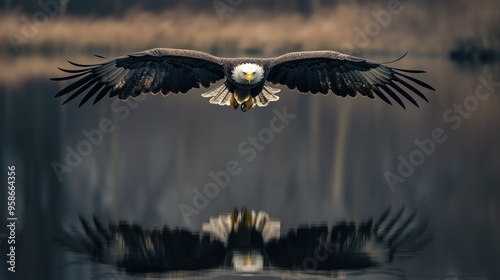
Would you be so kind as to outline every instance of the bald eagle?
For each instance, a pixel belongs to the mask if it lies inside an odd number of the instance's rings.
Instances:
[[[330,274],[334,271],[345,270],[354,270],[387,265],[397,258],[407,257],[420,250],[431,240],[426,232],[426,223],[418,224],[415,219],[415,212],[403,218],[404,207],[391,218],[390,209],[386,210],[376,222],[372,219],[360,223],[348,222],[340,222],[329,228],[326,224],[317,224],[313,226],[300,226],[296,229],[290,229],[286,235],[280,235],[280,221],[269,218],[268,213],[251,211],[245,208],[240,211],[235,209],[229,214],[211,218],[209,222],[203,224],[201,233],[195,233],[185,229],[164,227],[145,230],[140,225],[123,222],[105,227],[94,217],[93,225],[81,217],[82,231],[74,229],[65,233],[59,240],[61,244],[72,251],[88,257],[95,262],[113,266],[116,269],[132,274],[174,274],[178,277],[180,272],[212,272],[218,269],[239,274],[260,274],[264,271],[269,272],[295,272],[301,274]]]
[[[434,91],[430,85],[404,73],[421,73],[425,71],[393,68],[376,62],[333,51],[308,51],[288,53],[274,58],[221,58],[202,52],[191,50],[156,48],[115,58],[102,63],[89,65],[68,62],[81,69],[58,69],[72,75],[51,79],[57,81],[78,79],[60,91],[55,96],[70,95],[63,104],[82,94],[81,106],[94,96],[94,104],[107,95],[124,100],[130,97],[136,97],[143,93],[187,93],[191,88],[207,87],[225,78],[225,81],[201,96],[210,98],[210,103],[229,106],[234,109],[239,107],[245,112],[256,105],[262,107],[280,98],[276,95],[280,90],[265,83],[285,85],[290,89],[297,89],[300,93],[326,94],[330,92],[343,97],[349,96],[354,97],[358,93],[373,99],[377,96],[387,103],[392,105],[390,97],[405,109],[401,96],[418,107],[417,101],[407,92],[412,92],[428,102],[424,94],[414,86],[415,84]]]

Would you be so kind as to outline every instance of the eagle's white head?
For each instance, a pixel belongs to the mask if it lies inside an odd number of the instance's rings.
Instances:
[[[264,71],[263,67],[254,63],[244,63],[238,65],[232,70],[232,74],[231,79],[235,82],[242,85],[253,85],[257,84],[263,80],[264,76]]]

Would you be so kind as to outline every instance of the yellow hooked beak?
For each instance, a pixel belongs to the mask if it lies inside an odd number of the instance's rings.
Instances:
[[[255,76],[254,73],[250,72],[244,74],[245,78],[245,80],[247,80],[249,84],[250,84],[253,79],[254,81]]]

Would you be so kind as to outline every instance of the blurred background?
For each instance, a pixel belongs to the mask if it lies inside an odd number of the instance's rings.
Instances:
[[[497,279],[500,275],[497,263],[500,258],[500,180],[498,159],[500,155],[500,96],[500,21],[493,0],[405,1],[333,1],[246,1],[127,1],[4,0],[0,12],[0,123],[1,183],[7,183],[7,166],[16,166],[16,274],[7,272],[4,260],[0,265],[1,279],[96,279],[113,269],[86,262],[77,262],[53,241],[60,227],[78,223],[78,215],[89,217],[95,215],[106,221],[129,220],[147,227],[166,224],[198,231],[209,218],[243,206],[264,211],[281,220],[282,231],[300,224],[322,221],[331,223],[343,219],[361,220],[380,215],[389,205],[397,208],[403,205],[418,212],[419,219],[429,220],[435,242],[413,259],[391,265],[410,279]],[[68,83],[48,81],[63,74],[56,67],[71,68],[66,59],[87,65],[104,61],[92,55],[113,57],[154,47],[186,48],[205,51],[218,56],[275,56],[291,51],[327,49],[339,51],[379,61],[392,61],[408,51],[406,58],[390,65],[399,68],[427,70],[426,74],[415,75],[435,87],[437,92],[424,91],[430,103],[418,99],[421,108],[391,106],[378,99],[301,95],[282,87],[279,101],[245,113],[210,104],[196,89],[185,95],[153,96],[122,102],[106,99],[93,106],[77,107],[77,101],[61,106],[63,100],[52,97]],[[201,207],[196,207],[195,193],[214,180],[210,174],[226,170],[228,162],[236,161],[242,172],[231,177],[228,185]],[[268,132],[277,111],[294,115],[281,131]],[[432,138],[437,128],[446,137],[426,154],[416,143]],[[7,189],[2,187],[0,218],[7,225]],[[0,253],[6,255],[6,226],[1,226]],[[405,161],[412,162],[413,171],[405,173],[398,170]],[[113,124],[110,132],[102,128],[102,121]],[[249,143],[252,137],[259,139],[259,148]],[[371,279],[375,276],[367,271],[361,278]],[[180,209],[195,209],[188,216]]]

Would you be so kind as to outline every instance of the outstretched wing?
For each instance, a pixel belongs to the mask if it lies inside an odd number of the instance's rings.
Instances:
[[[81,218],[83,231],[75,229],[71,232],[67,232],[59,238],[59,242],[70,250],[91,257],[93,261],[114,266],[116,269],[123,270],[129,273],[165,273],[185,270],[192,271],[216,268],[223,264],[225,256],[225,247],[223,243],[217,240],[212,240],[208,234],[198,234],[182,229],[171,229],[165,226],[161,229],[144,230],[138,225],[133,225],[123,222],[116,225],[110,224],[109,228],[105,228],[94,216],[93,226]]]
[[[81,69],[71,70],[59,68],[61,71],[72,74],[65,77],[50,79],[57,81],[78,79],[57,93],[55,97],[71,94],[65,103],[86,92],[79,105],[79,107],[95,95],[94,104],[108,94],[110,98],[116,96],[121,99],[126,99],[131,96],[135,97],[143,93],[151,92],[155,94],[160,92],[164,95],[171,93],[184,93],[193,88],[206,87],[225,77],[221,59],[203,52],[188,50],[157,48],[122,56],[100,64],[86,65],[68,62]]]
[[[430,240],[424,233],[427,225],[414,225],[415,212],[405,219],[402,218],[403,208],[392,219],[388,219],[390,208],[382,216],[378,222],[374,223],[373,219],[359,224],[342,222],[333,226],[329,232],[327,225],[310,227],[305,225],[297,229],[289,231],[287,235],[280,238],[271,240],[266,246],[266,251],[272,266],[287,269],[301,271],[325,271],[341,269],[359,269],[387,264],[400,254],[407,253],[414,253],[422,248]]]
[[[415,87],[412,83],[434,91],[435,89],[426,83],[404,73],[421,73],[425,71],[415,70],[409,70],[394,68],[371,61],[333,51],[310,51],[289,53],[272,59],[272,65],[266,80],[272,83],[286,85],[291,89],[296,89],[300,92],[306,92],[326,94],[330,91],[339,96],[345,97],[349,96],[354,97],[357,93],[370,98],[379,97],[387,103],[392,104],[387,95],[389,96],[404,108],[405,106],[400,96],[405,98],[418,107],[418,104],[408,92],[412,92],[428,102],[424,94]]]

